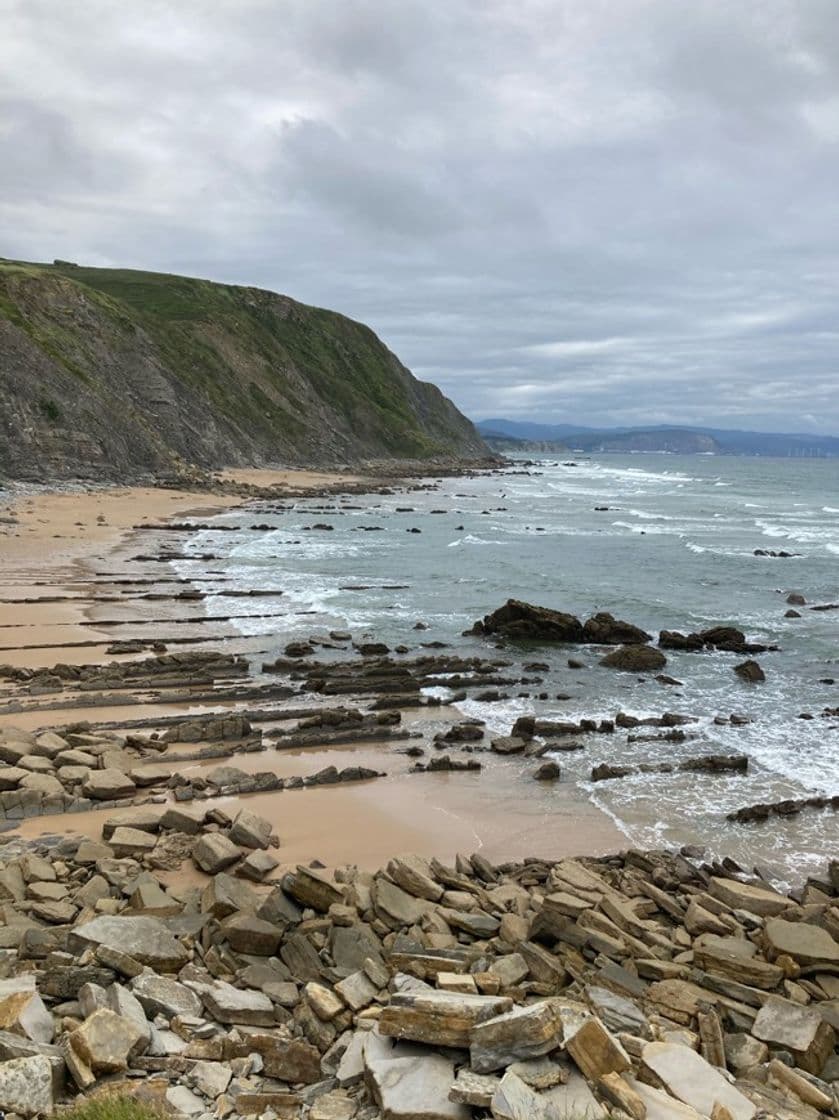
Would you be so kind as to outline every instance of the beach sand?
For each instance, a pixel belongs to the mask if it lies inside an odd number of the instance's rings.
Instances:
[[[328,866],[349,863],[375,869],[396,853],[412,851],[448,859],[476,851],[497,862],[532,856],[555,858],[582,853],[603,854],[626,846],[626,836],[570,784],[535,782],[519,762],[484,753],[482,772],[411,774],[403,740],[341,747],[328,746],[240,755],[222,762],[250,772],[269,770],[284,777],[308,776],[328,766],[363,765],[388,773],[378,780],[207,801],[233,815],[240,803],[270,819],[282,843],[277,855],[283,866],[319,859]],[[131,531],[135,525],[173,519],[202,519],[241,503],[242,498],[160,489],[123,488],[23,496],[0,515],[16,517],[17,525],[0,525],[0,616],[0,662],[37,669],[60,662],[83,665],[116,659],[105,651],[115,638],[142,636],[147,641],[172,631],[165,619],[195,615],[196,625],[174,627],[186,637],[208,636],[214,639],[194,648],[239,652],[254,648],[254,640],[240,637],[231,626],[201,624],[201,603],[147,602],[123,590],[118,602],[100,602],[102,595],[114,597],[114,580],[138,574],[162,588],[172,568],[165,564],[137,565],[136,553],[148,551],[150,533]],[[116,694],[106,704],[75,707],[79,693],[22,700],[27,711],[4,709],[0,692],[0,729],[13,726],[31,730],[59,726],[81,719],[92,723],[235,709],[237,704],[167,703],[165,695],[135,704]],[[15,834],[28,838],[74,834],[100,838],[104,819],[131,811],[119,809],[28,819]],[[358,476],[303,472],[230,471],[225,477],[259,486],[282,485],[315,492],[341,482],[358,483]],[[436,708],[430,714],[405,713],[406,725],[421,732],[427,720],[456,722],[457,709]],[[95,625],[105,619],[154,620],[154,625],[112,629]],[[217,761],[179,766],[186,774],[218,765]],[[21,602],[52,597],[61,601]]]

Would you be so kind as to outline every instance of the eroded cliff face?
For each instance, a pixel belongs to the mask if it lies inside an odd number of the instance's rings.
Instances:
[[[330,465],[377,459],[481,459],[490,453],[473,426],[435,386],[417,381],[369,328],[333,312],[310,307],[271,292],[154,273],[0,262],[0,475],[16,478],[96,477],[126,479],[149,473],[170,473],[184,463],[206,468],[276,463]]]

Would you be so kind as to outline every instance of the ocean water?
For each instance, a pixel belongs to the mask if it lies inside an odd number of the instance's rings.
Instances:
[[[459,708],[505,734],[519,714],[534,712],[548,718],[612,717],[619,710],[643,717],[671,710],[698,717],[687,743],[629,742],[626,734],[589,737],[586,751],[557,754],[566,780],[612,816],[638,847],[689,842],[763,866],[789,882],[822,867],[826,858],[839,855],[839,813],[813,811],[748,827],[727,824],[724,814],[745,804],[814,792],[839,794],[839,718],[819,718],[823,709],[839,705],[839,672],[839,611],[810,611],[809,606],[839,601],[839,463],[826,460],[765,460],[705,456],[633,455],[513,464],[501,474],[440,480],[434,489],[367,498],[311,499],[223,515],[221,523],[272,525],[271,532],[201,533],[189,545],[197,552],[212,550],[220,559],[211,566],[238,587],[283,590],[279,619],[238,622],[242,632],[261,636],[268,656],[278,654],[289,640],[337,628],[420,651],[421,641],[441,641],[459,652],[501,657],[491,644],[461,632],[511,596],[585,616],[605,609],[654,633],[662,629],[694,630],[725,622],[740,626],[750,639],[779,645],[782,650],[759,655],[768,680],[749,686],[734,675],[735,653],[669,653],[666,672],[684,683],[677,688],[600,667],[593,648],[543,647],[512,651],[514,661],[545,660],[552,666],[529,691],[568,694],[571,699],[542,701],[520,696],[521,686],[508,688],[509,698],[498,702],[464,701]],[[751,756],[749,776],[644,775],[592,785],[587,779],[595,763],[634,764],[736,750]],[[181,566],[209,594],[223,589],[196,561]],[[808,600],[798,620],[784,618],[788,592],[800,592]],[[745,727],[713,725],[713,716],[746,713],[753,721]],[[794,552],[788,560],[756,557],[755,548]],[[226,601],[209,599],[207,611],[221,614]],[[587,663],[584,671],[567,668],[572,654]],[[257,597],[251,605],[254,615],[267,609]],[[413,631],[418,620],[429,630]]]

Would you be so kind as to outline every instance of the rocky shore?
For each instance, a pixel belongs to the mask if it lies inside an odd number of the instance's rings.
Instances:
[[[180,494],[126,521],[119,551],[66,557],[51,571],[35,556],[8,573],[0,689],[0,1108],[8,1117],[46,1115],[80,1096],[137,1095],[176,1116],[320,1120],[529,1120],[805,1117],[836,1113],[839,1082],[839,870],[835,862],[785,894],[750,862],[719,861],[699,848],[633,851],[610,819],[576,791],[581,778],[599,792],[644,774],[737,791],[753,770],[746,750],[711,748],[704,713],[683,702],[668,657],[724,656],[747,698],[772,672],[773,649],[733,625],[651,632],[602,610],[587,619],[512,599],[474,625],[463,648],[448,649],[420,622],[398,642],[348,630],[312,631],[282,645],[282,590],[226,588],[221,571],[212,601],[172,567],[190,533],[215,527]],[[569,679],[591,664],[649,685],[652,702],[643,716],[619,709],[546,719],[537,704],[557,697],[545,646],[564,648]],[[727,816],[742,834],[766,821],[837,810],[839,798],[792,796],[758,803],[744,792]],[[309,503],[306,530],[324,533],[353,496],[344,479]],[[252,523],[224,530],[261,533],[266,499],[257,483],[239,477],[218,507],[256,497]],[[489,706],[513,696],[527,712],[499,730],[468,714],[470,700]],[[269,658],[260,635],[242,636],[231,627],[248,599],[274,640]],[[748,710],[713,714],[734,741],[753,722]],[[801,713],[834,727],[839,710]],[[113,506],[90,507],[105,522]]]
[[[490,1115],[498,1120],[574,1117],[691,1118],[814,1117],[837,1113],[839,998],[839,864],[787,896],[732,864],[703,864],[701,854],[627,851],[609,858],[493,864],[478,854],[446,862],[396,855],[378,872],[298,866],[271,885],[260,885],[277,864],[271,824],[250,811],[171,806],[103,826],[101,840],[8,845],[0,872],[3,913],[0,994],[0,1109],[22,1117],[48,1115],[79,1094],[124,1093],[190,1117],[307,1117],[313,1120],[464,1120]],[[165,870],[192,868],[166,881]]]

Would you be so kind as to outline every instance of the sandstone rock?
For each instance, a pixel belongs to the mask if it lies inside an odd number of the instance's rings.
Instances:
[[[510,1010],[513,1002],[508,998],[479,995],[457,994],[426,990],[415,992],[394,992],[390,1005],[384,1009],[379,1020],[379,1031],[383,1035],[423,1042],[438,1046],[468,1047],[472,1029],[478,1024]]]
[[[193,809],[187,809],[177,805],[168,805],[159,818],[159,828],[184,833],[188,835],[197,835],[201,830],[205,817],[205,813],[197,812]]]
[[[26,1117],[52,1114],[54,1103],[53,1067],[49,1058],[39,1055],[0,1062],[0,1110],[9,1114],[15,1114]]]
[[[719,1072],[697,1053],[687,1047],[665,1042],[652,1042],[645,1045],[642,1052],[642,1060],[645,1066],[655,1074],[672,1094],[704,1116],[711,1116],[715,1106],[721,1105],[727,1109],[734,1120],[751,1120],[757,1110],[750,1100],[724,1078]]]
[[[492,739],[490,745],[492,751],[499,754],[506,755],[520,753],[524,751],[527,744],[525,740],[516,736],[505,736]]]
[[[521,953],[511,953],[503,956],[494,961],[489,970],[492,974],[498,977],[502,987],[513,987],[524,981],[529,974],[530,968]]]
[[[454,1066],[452,1060],[438,1053],[429,1053],[390,1057],[370,1054],[369,1043],[365,1051],[365,1078],[368,1090],[381,1110],[382,1120],[471,1120],[471,1110],[464,1105],[449,1100],[449,1092],[454,1079]]]
[[[730,937],[705,936],[694,943],[694,960],[697,966],[709,972],[750,986],[768,990],[776,988],[784,978],[782,969],[755,957],[756,947],[752,942]]]
[[[293,1084],[314,1084],[321,1079],[321,1060],[319,1051],[309,1043],[301,1040],[288,1041],[277,1039],[271,1047],[262,1051],[265,1074],[270,1077]]]
[[[139,1054],[147,1040],[142,1030],[133,1022],[107,1009],[102,1009],[93,1013],[69,1037],[69,1044],[82,1061],[96,1074],[116,1073],[126,1069],[129,1059]]]
[[[597,1087],[601,1096],[635,1120],[646,1120],[647,1114],[647,1107],[643,1099],[620,1074],[614,1072],[603,1075],[597,1082]]]
[[[263,882],[279,865],[278,861],[265,850],[255,850],[248,854],[236,870],[236,875],[254,882]]]
[[[458,1071],[456,1079],[449,1092],[449,1099],[454,1102],[469,1105],[473,1107],[486,1109],[490,1108],[494,1096],[500,1084],[500,1077],[478,1074],[462,1066]]]
[[[36,989],[34,976],[22,976],[14,979],[0,981],[0,1030],[12,1032],[37,1043],[52,1043],[55,1029],[52,1015],[48,1010]]]
[[[792,905],[789,899],[765,887],[757,886],[719,877],[712,877],[708,892],[734,910],[745,910],[763,917],[769,917],[780,914]]]
[[[596,1017],[586,1018],[574,1031],[565,1030],[565,1047],[584,1076],[590,1081],[595,1081],[609,1073],[618,1073],[631,1068],[631,1061],[622,1046]]]
[[[193,1087],[203,1096],[214,1101],[226,1091],[232,1078],[232,1071],[227,1065],[217,1062],[199,1060],[192,1065],[189,1071],[189,1079]]]
[[[200,1016],[202,1009],[201,1000],[192,990],[172,978],[160,976],[150,973],[143,973],[131,982],[130,989],[141,1005],[147,1015],[153,1017],[161,1015],[170,1020],[176,1016]]]
[[[439,901],[444,892],[444,888],[432,878],[428,861],[419,856],[413,855],[397,857],[389,861],[387,869],[390,876],[399,887],[414,897],[435,902]]]
[[[234,952],[257,956],[273,956],[277,950],[281,939],[281,929],[250,914],[237,914],[225,920],[222,929],[230,947]]]
[[[112,800],[134,795],[136,788],[135,784],[127,774],[118,769],[108,768],[100,770],[91,770],[82,787],[85,796],[97,800]]]
[[[157,842],[156,837],[148,832],[128,827],[117,827],[110,838],[110,844],[116,858],[129,857],[140,858],[154,850]]]
[[[202,836],[196,843],[192,852],[193,859],[200,869],[211,875],[224,870],[240,860],[242,856],[241,850],[226,836],[220,833],[211,833]]]
[[[70,948],[77,951],[88,946],[102,946],[126,954],[132,958],[158,971],[167,972],[177,971],[189,960],[189,953],[169,931],[161,920],[146,916],[129,917],[104,915],[70,930],[68,937]]]
[[[831,966],[839,965],[839,943],[823,928],[803,922],[791,922],[778,918],[770,918],[764,926],[763,939],[768,954],[772,959],[783,954],[791,957],[804,967],[812,967],[820,965]]]
[[[259,908],[261,917],[271,921],[261,912],[265,905],[261,906],[259,896],[246,884],[220,871],[214,875],[202,893],[200,905],[201,912],[210,914],[219,921],[232,915],[243,914],[251,914]]]
[[[545,1105],[536,1092],[514,1073],[508,1070],[503,1076],[491,1101],[491,1113],[496,1120],[539,1120],[547,1117]]]
[[[191,985],[199,994],[207,1010],[208,1014],[221,1023],[260,1026],[269,1026],[275,1023],[274,1006],[270,998],[260,992],[240,990],[225,982],[219,980],[211,984],[195,984]]]
[[[298,864],[295,873],[286,875],[282,882],[283,890],[302,906],[309,907],[321,913],[327,913],[331,905],[344,902],[343,890],[313,870]]]
[[[420,922],[429,909],[429,903],[425,900],[417,899],[386,879],[377,876],[374,888],[374,903],[377,913],[389,926],[409,926]]]
[[[489,1073],[503,1068],[518,1060],[538,1057],[549,1053],[562,1044],[562,1021],[554,1004],[548,1000],[529,1005],[517,1007],[510,1011],[475,1024],[470,1033],[470,1065],[476,1073]]]
[[[186,1086],[182,1085],[172,1086],[166,1090],[165,1098],[168,1106],[176,1115],[187,1116],[197,1116],[205,1112],[206,1106],[204,1101]]]
[[[798,1067],[818,1076],[836,1043],[836,1035],[834,1029],[824,1021],[816,1008],[806,1007],[778,996],[770,996],[759,1010],[752,1029],[754,1037],[770,1045],[791,1051]]]
[[[377,987],[371,981],[363,970],[358,970],[336,984],[335,991],[339,994],[346,1005],[356,1012],[370,1005],[377,996]]]
[[[270,822],[246,809],[241,809],[234,819],[230,834],[230,839],[233,843],[249,849],[267,849],[270,844],[272,829]]]

